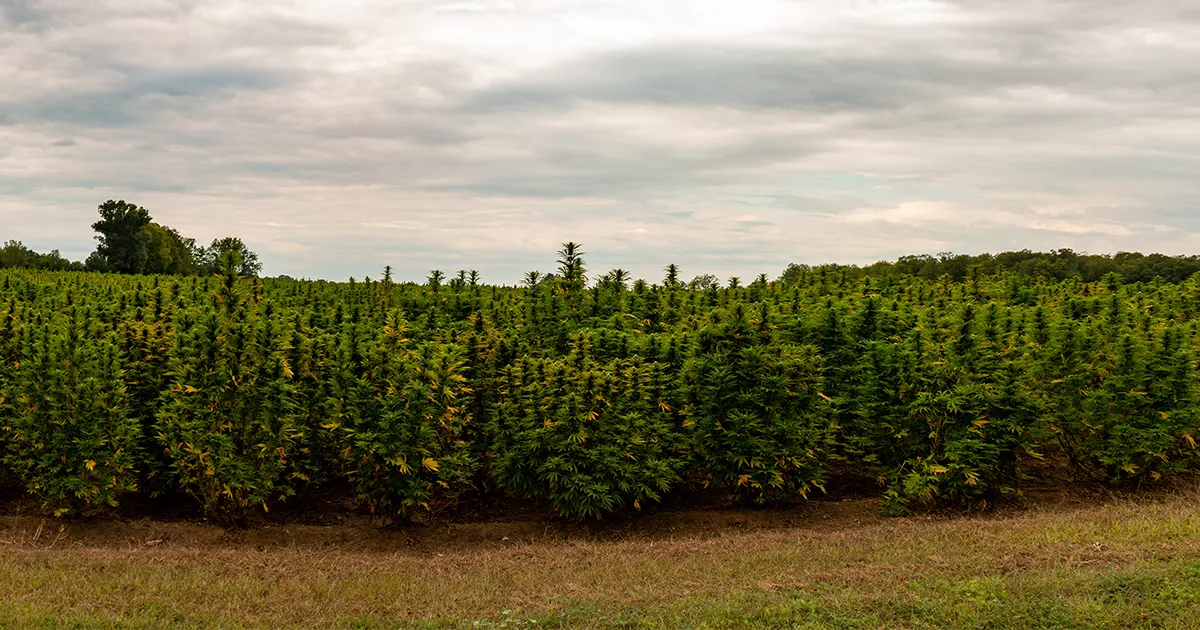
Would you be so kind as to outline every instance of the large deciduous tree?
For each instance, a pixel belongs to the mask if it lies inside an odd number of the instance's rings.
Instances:
[[[91,225],[97,233],[98,247],[88,259],[87,267],[92,270],[131,274],[164,274],[187,275],[197,272],[197,249],[193,239],[183,237],[177,230],[154,222],[148,211],[144,208],[128,202],[109,200],[99,206],[100,220]],[[222,249],[212,260],[218,259]]]
[[[96,238],[99,242],[97,249],[88,259],[88,267],[96,270],[123,273],[139,273],[143,271],[149,254],[150,237],[144,230],[152,221],[150,214],[145,208],[121,200],[115,201],[110,199],[99,206],[100,220],[92,224],[92,228],[98,233]]]

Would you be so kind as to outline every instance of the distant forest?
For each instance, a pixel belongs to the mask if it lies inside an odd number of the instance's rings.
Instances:
[[[259,257],[237,237],[216,238],[208,247],[200,246],[171,227],[156,223],[145,208],[123,201],[108,200],[97,208],[101,219],[92,224],[98,243],[97,249],[83,262],[68,260],[56,249],[46,253],[36,252],[17,240],[8,240],[0,250],[0,268],[18,268],[59,271],[92,271],[131,274],[188,275],[211,275],[219,271],[219,259],[227,252],[234,252],[241,260],[241,276],[259,276],[262,266]],[[944,276],[957,283],[979,275],[988,276],[1006,272],[1028,277],[1057,281],[1071,279],[1094,282],[1113,272],[1125,282],[1148,282],[1156,279],[1173,283],[1183,282],[1200,270],[1200,254],[1191,256],[1121,252],[1114,254],[1088,254],[1064,248],[1045,252],[1026,250],[976,255],[949,253],[910,255],[892,261],[881,261],[865,266],[830,263],[820,265],[790,264],[777,279],[784,284],[793,282],[806,272],[831,273],[850,279],[906,275],[935,280]],[[697,290],[721,285],[716,275],[704,274],[683,285]],[[731,277],[730,282],[735,289],[740,280]]]
[[[974,275],[991,275],[1008,272],[1024,276],[1054,280],[1080,279],[1085,282],[1095,282],[1114,272],[1126,282],[1148,282],[1157,279],[1174,283],[1183,282],[1200,270],[1200,256],[1172,256],[1156,253],[1119,252],[1115,254],[1087,254],[1063,248],[1046,252],[1025,250],[975,255],[944,253],[936,255],[908,255],[893,262],[882,261],[863,267],[852,265],[824,265],[817,267],[792,264],[779,279],[786,282],[804,272],[822,268],[845,269],[851,278],[880,277],[891,275],[910,275],[933,280],[947,275],[952,281],[960,282]]]

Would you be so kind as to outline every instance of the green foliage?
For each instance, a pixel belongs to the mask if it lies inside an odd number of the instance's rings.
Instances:
[[[642,502],[659,500],[680,477],[682,436],[674,419],[665,367],[661,363],[626,360],[596,362],[577,352],[563,361],[524,360],[507,370],[493,420],[495,436],[494,474],[500,486],[521,495],[547,499],[554,513],[577,520],[599,517],[626,508],[640,509]]]
[[[891,439],[901,447],[889,449],[894,467],[887,475],[889,511],[904,511],[913,504],[927,506],[938,502],[963,504],[986,503],[1018,489],[1020,478],[1020,457],[1034,450],[1030,433],[1041,411],[1022,371],[1025,362],[996,329],[996,310],[988,309],[981,323],[976,321],[974,308],[968,304],[954,323],[954,334],[945,354],[922,358],[922,370],[909,376],[917,385],[909,408],[908,422],[899,421]],[[919,345],[913,348],[914,355],[925,350]]]
[[[0,268],[17,268],[55,270],[81,270],[83,266],[79,263],[64,259],[57,248],[45,254],[41,254],[26,247],[21,241],[9,240],[0,249]]]
[[[100,220],[92,224],[92,228],[97,232],[98,248],[88,262],[89,269],[119,273],[141,273],[145,268],[149,252],[149,234],[144,230],[151,222],[151,216],[146,209],[124,201],[109,200],[98,207]]]
[[[244,276],[257,276],[261,274],[262,265],[256,253],[250,250],[240,238],[234,237],[226,237],[213,240],[208,247],[196,249],[196,266],[199,273],[203,275],[221,274],[223,258],[230,255],[236,256],[237,261],[236,266],[238,274]]]
[[[175,229],[152,222],[142,228],[141,239],[145,244],[147,256],[144,264],[136,273],[155,274],[188,275],[198,272],[196,257],[197,252],[194,239],[186,238],[179,234]]]
[[[42,499],[59,514],[74,513],[102,506],[115,506],[121,494],[135,489],[134,454],[140,427],[129,415],[119,356],[111,335],[103,334],[88,323],[88,315],[76,305],[65,314],[39,323],[27,323],[22,350],[13,362],[0,396],[0,428],[3,432],[5,465],[30,493]]]
[[[301,479],[304,474],[288,470],[297,439],[292,372],[286,362],[283,332],[269,302],[248,302],[235,270],[236,258],[227,255],[222,283],[212,296],[216,307],[192,321],[187,313],[182,319],[169,371],[169,385],[158,408],[156,439],[170,461],[169,475],[182,491],[194,496],[209,517],[225,522],[238,522],[259,506],[266,510],[270,501],[283,499],[295,491],[287,472]]]
[[[118,330],[124,366],[124,379],[128,402],[128,417],[137,425],[141,436],[153,436],[156,431],[156,416],[160,403],[160,393],[167,389],[169,361],[172,349],[169,329],[163,321],[123,321]],[[135,455],[138,459],[137,467],[143,474],[143,489],[155,494],[170,488],[160,476],[169,466],[161,448],[147,448],[147,441],[143,439],[137,445]]]
[[[0,268],[0,447],[3,478],[61,509],[81,511],[117,500],[123,492],[190,496],[209,517],[235,523],[276,502],[354,498],[377,514],[406,516],[502,492],[536,498],[567,519],[598,518],[711,485],[758,505],[810,495],[828,485],[884,495],[889,513],[948,506],[977,508],[1017,495],[1030,475],[1075,473],[1109,484],[1148,485],[1200,471],[1195,349],[1200,341],[1200,280],[1138,282],[1123,270],[1068,274],[1088,259],[1061,251],[1047,257],[941,257],[872,268],[792,266],[781,281],[731,279],[725,288],[704,275],[686,284],[673,264],[656,285],[616,268],[589,286],[581,245],[568,242],[558,254],[557,274],[529,273],[520,287],[482,285],[477,272],[431,273],[426,283],[398,282],[387,268],[381,278],[343,283],[249,278],[244,244],[228,239],[200,252],[210,276],[143,276]],[[114,201],[104,226],[117,244],[131,224],[146,238],[145,269],[166,272],[192,244],[131,206]],[[3,266],[28,254],[19,243],[0,252]],[[1121,256],[1120,265],[1150,264],[1151,257]],[[1032,259],[1041,272],[1013,271]]]
[[[1123,334],[1113,344],[1097,338],[1081,338],[1073,323],[1063,325],[1046,367],[1049,385],[1044,392],[1052,411],[1050,428],[1077,467],[1094,479],[1118,483],[1137,482],[1187,470],[1197,462],[1196,440],[1200,437],[1200,423],[1196,422],[1198,406],[1194,359],[1179,330],[1166,328],[1153,349],[1133,334]]]
[[[459,439],[472,419],[465,405],[470,390],[466,386],[462,348],[452,345],[429,343],[409,349],[408,326],[399,313],[391,313],[384,325],[377,350],[357,364],[353,349],[344,348],[341,396],[339,402],[341,425],[330,425],[344,432],[347,475],[355,487],[358,498],[376,514],[409,515],[418,510],[429,510],[434,499],[452,500],[467,489],[477,466],[468,443]]]
[[[738,308],[721,323],[701,331],[696,353],[686,364],[684,378],[688,404],[684,413],[697,435],[695,440],[699,466],[713,481],[730,486],[739,497],[757,503],[767,503],[792,495],[807,496],[815,490],[823,490],[833,423],[826,397],[822,392],[821,364],[814,347],[773,341],[765,328],[767,321],[753,326]]]
[[[109,200],[99,206],[100,220],[91,225],[97,233],[98,247],[89,257],[85,265],[88,270],[123,274],[208,275],[221,274],[223,257],[233,254],[238,258],[237,271],[242,276],[258,276],[263,267],[257,256],[241,239],[234,237],[217,238],[207,247],[198,247],[193,239],[184,237],[175,229],[154,222],[148,210],[129,202]],[[71,268],[73,264],[61,258],[56,250],[47,256],[23,249],[19,242],[10,241],[0,253],[0,267],[13,266],[60,269]]]

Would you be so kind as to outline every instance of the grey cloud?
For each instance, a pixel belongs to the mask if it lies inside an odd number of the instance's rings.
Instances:
[[[162,72],[128,68],[123,71],[124,79],[120,85],[108,91],[54,95],[30,101],[0,104],[0,114],[9,124],[26,123],[67,123],[88,126],[117,126],[147,123],[155,114],[166,111],[186,111],[209,99],[230,96],[248,91],[280,88],[291,80],[291,73],[233,68],[211,68],[173,72]]]
[[[576,133],[560,135],[542,133],[528,139],[537,148],[536,157],[493,165],[481,171],[469,171],[471,179],[444,184],[444,188],[518,196],[541,197],[603,196],[612,197],[633,197],[662,194],[673,189],[710,187],[764,167],[774,162],[819,152],[821,140],[781,133],[762,136],[750,134],[736,142],[698,149],[669,145],[651,138],[605,138],[601,132],[583,130]]]
[[[805,50],[784,48],[762,49],[698,47],[694,46],[626,51],[584,61],[524,81],[489,89],[471,97],[463,106],[466,111],[487,112],[569,108],[576,101],[643,103],[693,107],[776,108],[803,109],[893,109],[916,97],[919,87],[866,60],[840,60],[837,69],[818,60],[804,59]],[[879,79],[886,79],[891,90],[876,89]]]
[[[541,82],[504,86],[475,95],[466,105],[466,109],[484,112],[544,108],[567,108],[575,101],[632,102],[695,107],[727,106],[734,107],[829,109],[838,108],[894,108],[911,96],[909,88],[900,93],[883,94],[861,90],[862,77],[845,74],[832,78],[821,65],[797,63],[790,59],[796,51],[733,50],[732,51],[684,50],[657,50],[614,55],[562,70],[560,76],[548,76]]]
[[[51,146],[62,147],[70,147],[78,145],[77,141],[71,138],[65,138],[63,139],[57,140],[51,143]]]
[[[788,31],[786,23],[768,38],[673,41],[589,50],[494,72],[469,48],[436,47],[397,27],[397,42],[372,42],[364,32],[273,10],[268,1],[237,17],[214,18],[223,2],[56,5],[14,0],[1,2],[0,63],[24,71],[5,81],[14,90],[0,95],[0,118],[10,139],[0,154],[0,205],[8,224],[37,235],[49,229],[28,209],[51,205],[83,227],[71,236],[85,245],[90,212],[108,194],[138,199],[163,220],[204,238],[239,232],[271,254],[267,270],[329,277],[374,273],[390,260],[417,277],[436,264],[478,267],[497,281],[537,265],[548,270],[554,245],[572,238],[585,241],[598,269],[630,265],[654,280],[665,262],[680,262],[688,273],[774,273],[790,260],[858,262],[922,251],[1071,246],[1085,249],[1183,247],[1200,231],[1200,67],[1195,62],[1200,10],[1169,1],[964,2],[951,22],[898,26],[868,17],[826,31]],[[946,200],[982,217],[1004,212],[1008,223],[845,222],[859,210],[883,214],[905,202]],[[1107,233],[1060,229],[1035,219],[1063,208],[1114,225]],[[388,14],[428,10],[424,1],[389,5]],[[854,181],[825,182],[818,175],[858,175]],[[544,250],[547,263],[523,263]]]
[[[463,105],[464,111],[478,113],[564,109],[582,101],[661,104],[667,106],[810,110],[827,111],[894,110],[953,95],[983,96],[995,91],[1049,86],[1072,93],[1114,96],[1118,102],[1150,93],[1159,98],[1187,98],[1200,84],[1200,68],[1185,54],[1144,66],[1137,55],[1126,52],[1124,62],[1114,67],[1112,58],[1097,58],[1084,46],[1059,56],[1045,52],[1022,59],[1024,48],[988,57],[959,55],[937,39],[919,44],[897,42],[872,52],[842,50],[832,53],[804,45],[764,47],[685,45],[628,50],[582,60],[472,95]],[[987,51],[990,47],[989,37],[965,45]]]
[[[38,0],[5,0],[0,5],[0,23],[23,30],[43,30],[49,26],[52,12],[43,8]]]
[[[564,116],[592,104],[598,108],[634,106],[784,114],[819,128],[802,138],[790,137],[780,143],[748,131],[738,146],[713,146],[711,161],[701,152],[661,151],[639,139],[622,138],[627,155],[609,155],[603,130],[578,130],[564,137],[544,133],[531,139],[539,156],[510,166],[518,172],[498,182],[474,175],[470,188],[517,194],[559,194],[571,188],[593,194],[604,187],[638,194],[681,186],[725,183],[724,165],[743,165],[735,176],[753,179],[753,169],[800,161],[883,141],[907,144],[909,174],[960,179],[964,167],[1003,173],[1009,168],[1059,194],[1078,194],[1102,176],[1112,179],[1181,178],[1194,167],[1195,144],[1179,138],[1177,153],[1135,158],[1154,142],[1145,134],[1130,131],[1131,125],[1157,117],[1162,128],[1178,125],[1195,130],[1196,94],[1200,92],[1200,68],[1187,50],[1111,46],[1112,31],[1135,33],[1145,25],[1187,29],[1179,20],[1196,18],[1162,3],[1136,10],[1117,2],[1089,5],[1061,3],[1050,19],[1028,6],[980,5],[980,15],[953,28],[889,33],[877,29],[851,33],[862,42],[796,42],[758,46],[692,43],[652,46],[580,58],[469,94],[459,106],[460,115],[528,121]],[[880,160],[900,161],[885,153],[837,161],[844,167],[877,170]],[[1122,156],[1095,155],[1086,146],[1123,144]],[[1017,174],[998,185],[1010,186]]]

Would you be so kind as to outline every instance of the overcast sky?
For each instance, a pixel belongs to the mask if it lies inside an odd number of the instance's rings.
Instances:
[[[684,276],[778,274],[788,262],[871,262],[906,254],[1060,248],[1200,253],[1200,3],[1175,0],[784,1],[780,0],[0,0],[0,237],[81,260],[94,247],[90,227],[98,203],[117,197],[146,206],[156,219],[202,241],[238,235],[263,257],[266,273],[338,279],[378,275],[390,263],[401,278],[421,278],[431,269],[479,269],[487,282],[516,283],[525,270],[550,271],[560,242],[581,241],[593,276],[618,265],[654,281],[668,262],[680,263]]]

